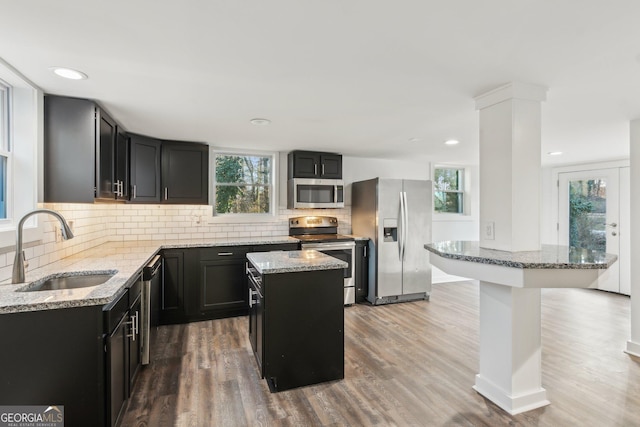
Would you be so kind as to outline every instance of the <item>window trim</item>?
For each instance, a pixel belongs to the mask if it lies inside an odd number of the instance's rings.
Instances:
[[[433,213],[441,218],[449,217],[454,218],[459,218],[462,216],[469,216],[468,203],[469,203],[468,196],[468,188],[467,177],[469,172],[465,166],[457,165],[449,165],[437,164],[433,166],[431,178],[433,182],[433,196],[434,200],[433,207]],[[435,177],[437,169],[454,169],[462,172],[462,176],[460,179],[458,190],[441,190],[447,193],[454,193],[462,195],[462,212],[443,212],[435,210],[435,193],[440,190],[436,189],[436,182]]]
[[[0,157],[6,157],[6,167],[5,212],[5,218],[0,218],[0,230],[6,228],[11,227],[13,223],[13,173],[12,138],[12,86],[0,78],[0,102],[3,104],[0,109],[0,127],[1,131],[0,140]]]
[[[15,245],[15,232],[20,216],[36,208],[37,204],[39,191],[42,187],[43,122],[44,96],[42,90],[31,82],[0,57],[0,79],[10,88],[9,111],[9,139],[11,158],[11,165],[7,172],[9,176],[7,194],[9,208],[7,212],[8,220],[3,220],[0,224],[0,248],[10,249]],[[44,233],[43,223],[34,216],[28,220],[25,225],[23,238],[25,245],[29,243],[42,240]],[[0,253],[6,252],[0,249]],[[14,143],[19,140],[19,144]]]
[[[213,216],[209,218],[208,223],[223,222],[245,223],[254,222],[270,222],[278,220],[278,213],[279,191],[278,183],[279,161],[279,153],[274,151],[266,151],[248,150],[219,148],[211,147],[210,152],[210,167],[211,173],[209,198]],[[215,165],[216,155],[234,155],[239,156],[243,155],[252,156],[271,157],[271,171],[270,184],[272,191],[270,208],[270,212],[266,213],[227,213],[219,214],[215,212],[215,202],[216,180]]]

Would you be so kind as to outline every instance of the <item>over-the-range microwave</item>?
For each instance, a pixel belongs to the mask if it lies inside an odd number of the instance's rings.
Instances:
[[[321,179],[293,178],[288,180],[288,185],[287,208],[292,209],[317,208],[340,208],[344,207],[344,181],[335,179]]]

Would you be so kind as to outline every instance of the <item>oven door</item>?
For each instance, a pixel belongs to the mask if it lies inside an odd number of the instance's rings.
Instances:
[[[355,303],[355,241],[345,241],[347,242],[313,243],[301,243],[301,249],[311,249],[316,250],[325,254],[339,259],[347,263],[348,267],[343,270],[344,284],[345,290],[344,294],[345,298],[345,305]]]

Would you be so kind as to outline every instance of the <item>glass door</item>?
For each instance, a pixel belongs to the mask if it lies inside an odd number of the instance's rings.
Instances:
[[[619,168],[607,169],[563,173],[559,173],[559,219],[558,223],[559,237],[559,244],[574,247],[602,251],[620,256],[619,175]],[[599,277],[598,284],[598,289],[616,292],[620,292],[620,263],[616,262]]]

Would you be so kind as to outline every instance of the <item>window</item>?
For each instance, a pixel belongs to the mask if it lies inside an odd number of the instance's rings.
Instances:
[[[435,168],[434,175],[434,211],[440,213],[456,213],[460,214],[464,213],[464,185],[463,181],[464,173],[464,169],[456,168]]]
[[[243,214],[273,214],[275,201],[274,186],[275,154],[235,153],[226,153],[216,152],[214,158],[213,189],[214,215]]]
[[[10,164],[10,125],[9,109],[10,103],[10,87],[0,80],[0,219],[7,219],[8,201],[7,194],[10,184],[7,180],[11,177],[8,171]]]

